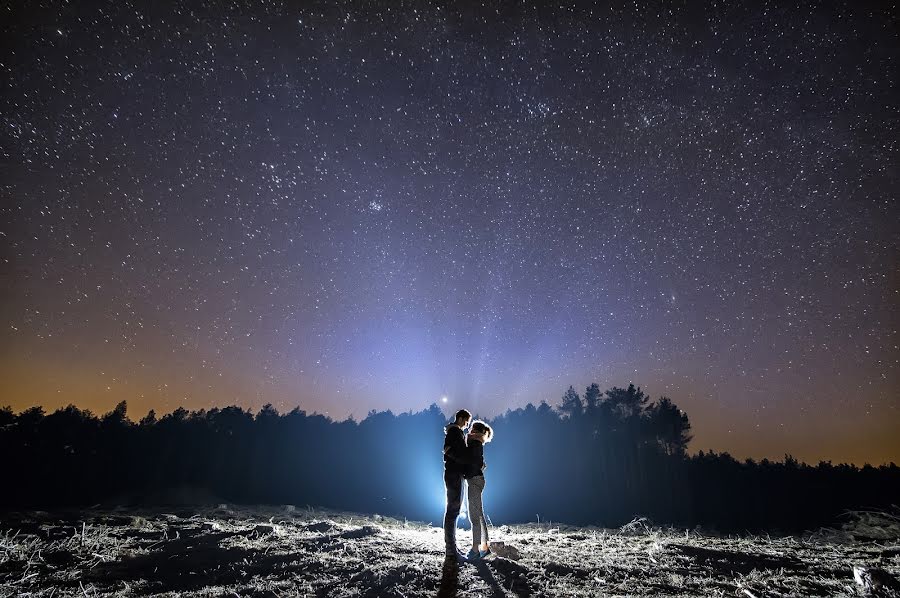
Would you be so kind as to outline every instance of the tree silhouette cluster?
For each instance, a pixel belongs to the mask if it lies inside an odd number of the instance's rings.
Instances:
[[[298,409],[282,415],[269,404],[255,414],[236,406],[189,412],[182,407],[158,419],[153,411],[136,423],[128,419],[125,401],[101,418],[71,405],[47,415],[39,406],[15,414],[9,407],[0,410],[0,447],[5,491],[0,494],[0,509],[166,502],[170,489],[192,489],[226,502],[310,505],[439,521],[443,505],[441,446],[447,418],[436,405],[417,413],[370,412],[363,421],[338,421]],[[793,531],[834,524],[836,517],[850,509],[888,507],[900,494],[900,470],[897,466],[805,465],[788,455],[783,462],[736,460],[726,453],[687,454],[691,428],[688,416],[666,397],[653,401],[636,386],[604,390],[592,383],[581,395],[570,386],[557,409],[545,403],[509,411],[491,421],[497,439],[486,448],[486,510],[494,520],[509,522],[535,520],[617,526],[641,514],[659,523],[739,531],[769,529]]]

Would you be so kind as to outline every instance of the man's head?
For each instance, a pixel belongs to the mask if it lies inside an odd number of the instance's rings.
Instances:
[[[464,409],[460,409],[456,414],[455,419],[455,424],[461,428],[465,428],[472,419],[472,414],[468,410]]]

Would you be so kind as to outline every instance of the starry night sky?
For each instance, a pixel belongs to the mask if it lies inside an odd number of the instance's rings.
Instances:
[[[898,180],[897,21],[890,9],[858,2],[787,9],[753,2],[748,9],[690,2],[614,8],[541,7],[545,3],[123,3],[13,2],[3,10],[0,232],[2,296],[0,404],[56,408],[72,402],[101,414],[125,398],[132,416],[237,403],[255,410],[265,403],[361,418],[371,409],[418,410],[447,396],[446,411],[464,406],[487,416],[543,399],[556,404],[568,386],[639,384],[655,398],[666,394],[690,414],[696,437],[691,449],[729,450],[733,455],[882,463],[900,458],[898,315]]]

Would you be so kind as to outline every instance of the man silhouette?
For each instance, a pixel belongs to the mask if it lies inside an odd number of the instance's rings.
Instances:
[[[461,510],[464,474],[471,460],[467,452],[464,429],[469,425],[472,418],[471,412],[461,408],[456,414],[454,423],[448,425],[445,429],[445,438],[443,450],[444,458],[444,479],[446,491],[446,507],[444,519],[444,525],[446,556],[450,558],[463,558],[462,554],[457,550],[456,539],[456,523]]]

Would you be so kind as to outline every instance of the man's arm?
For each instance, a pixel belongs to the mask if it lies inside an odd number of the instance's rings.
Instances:
[[[470,465],[475,463],[465,443],[465,439],[461,429],[455,427],[448,430],[445,440],[444,451],[452,461],[462,464]]]

